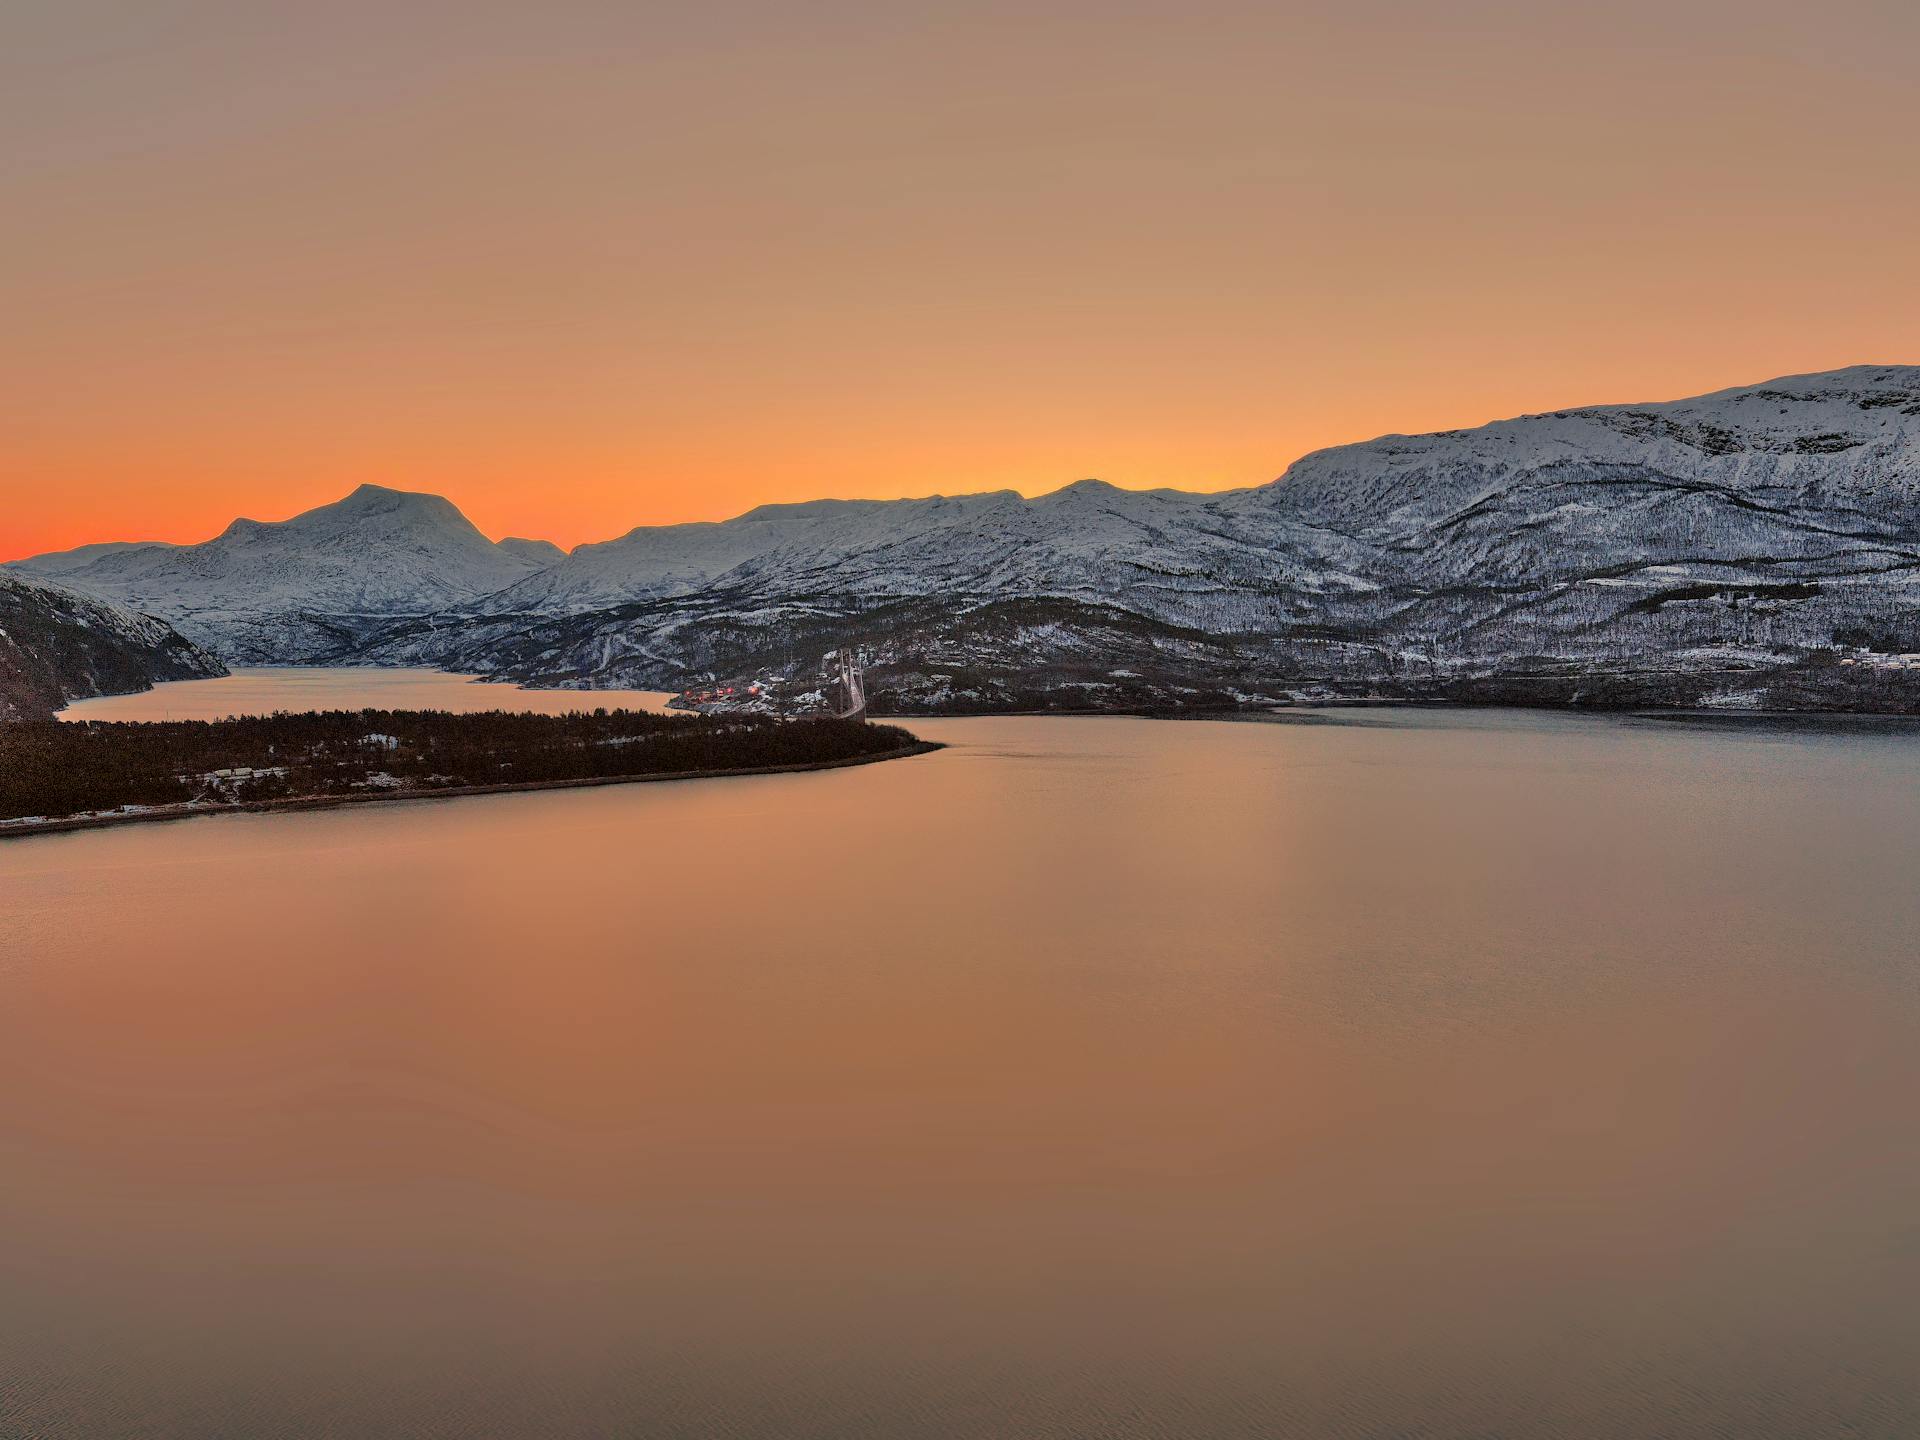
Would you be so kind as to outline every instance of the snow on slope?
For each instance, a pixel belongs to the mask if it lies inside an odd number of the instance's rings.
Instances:
[[[1598,475],[1612,467],[1698,483],[1760,504],[1853,512],[1871,524],[1912,524],[1920,498],[1920,366],[1863,366],[1786,378],[1674,402],[1582,408],[1517,418],[1472,429],[1412,437],[1395,435],[1313,453],[1294,464],[1277,484],[1237,496],[1242,505],[1339,527],[1388,542],[1417,536],[1524,482],[1573,470]]]
[[[106,556],[137,550],[177,548],[165,542],[99,542],[83,545],[67,551],[50,552],[11,562],[8,568],[43,578],[56,580],[81,570]]]
[[[1010,491],[949,499],[944,497],[893,502],[829,501],[763,506],[729,521],[637,528],[614,541],[580,546],[561,563],[484,602],[486,611],[578,612],[658,596],[690,593],[706,589],[738,568],[774,555],[793,557],[790,568],[799,569],[906,534],[982,520],[1020,502]]]
[[[1122,636],[1128,669],[1157,648],[1187,653],[1191,666],[1241,666],[1277,674],[1490,672],[1545,661],[1617,667],[1706,664],[1727,653],[1788,660],[1847,641],[1920,648],[1920,367],[1870,366],[1769,382],[1676,402],[1572,409],[1422,437],[1391,436],[1308,455],[1270,485],[1219,495],[1124,491],[1090,480],[1029,501],[1010,491],[890,502],[838,501],[766,506],[726,523],[643,528],[559,558],[487,542],[445,500],[372,489],[278,527],[242,522],[208,545],[105,555],[73,572],[72,583],[145,606],[245,658],[430,661],[554,683],[654,683],[726,666],[731,656],[882,636],[896,621],[927,654],[1003,655],[1007,666],[1091,665]]]
[[[1889,535],[1913,532],[1920,493],[1920,368],[1860,367],[1663,404],[1570,410],[1422,437],[1394,436],[1308,455],[1274,484],[1219,496],[1127,491],[1089,480],[1029,501],[1010,491],[901,501],[833,501],[765,506],[728,522],[640,528],[613,542],[583,546],[543,573],[464,607],[470,613],[564,615],[711,591],[747,592],[769,600],[817,595],[1054,595],[1122,601],[1169,619],[1214,620],[1207,598],[1348,595],[1492,565],[1487,578],[1523,579],[1559,558],[1575,565],[1674,558],[1695,545],[1725,541],[1741,554],[1820,545],[1805,517],[1817,509],[1831,523]]]
[[[566,558],[567,551],[560,546],[548,540],[517,537],[507,537],[495,542],[498,548],[510,555],[523,559],[543,567],[555,564]]]
[[[192,678],[222,674],[225,668],[161,621],[54,585],[0,569],[0,720],[41,718],[70,699],[147,689],[156,680]]]
[[[1865,630],[1904,645],[1920,610],[1920,368],[1883,366],[1796,377],[1678,402],[1564,411],[1424,437],[1393,436],[1306,456],[1273,485],[1215,496],[1123,491],[1088,481],[1031,501],[1006,493],[907,501],[770,506],[725,524],[640,529],[464,609],[445,629],[395,638],[393,655],[457,654],[462,665],[527,677],[660,683],[677,671],[724,667],[729,646],[831,644],[834,631],[873,637],[873,617],[891,606],[932,651],[961,635],[976,658],[1010,632],[996,619],[982,639],[974,616],[985,606],[1023,604],[1056,618],[1008,643],[1008,664],[1089,655],[1088,633],[1113,633],[1103,606],[1159,626],[1165,646],[1186,644],[1167,627],[1234,639],[1234,654],[1267,673],[1491,672],[1545,657],[1583,665],[1706,664],[1723,651],[1791,658]]]
[[[734,594],[759,596],[776,603],[823,596],[858,597],[1047,595],[1102,602],[1124,599],[1170,617],[1206,618],[1212,599],[1239,589],[1347,584],[1341,565],[1353,549],[1309,527],[1269,521],[1253,528],[1220,516],[1216,498],[1171,491],[1126,491],[1094,480],[1028,500],[1011,491],[896,501],[830,501],[764,506],[727,522],[636,529],[617,541],[580,547],[557,566],[463,608],[469,614],[569,615],[679,596]]]
[[[1867,366],[1766,382],[1678,402],[1567,410],[1421,437],[1392,436],[1305,456],[1275,485],[1229,497],[1223,505],[1248,522],[1311,523],[1337,530],[1373,555],[1366,568],[1377,602],[1330,606],[1329,622],[1375,641],[1492,669],[1530,655],[1631,665],[1730,648],[1782,656],[1832,646],[1836,635],[1870,629],[1890,639],[1911,629],[1920,590],[1920,367]]]
[[[161,616],[189,636],[234,659],[301,659],[332,651],[364,621],[428,613],[502,589],[538,571],[541,562],[493,544],[445,498],[364,485],[342,500],[276,523],[237,519],[218,538],[193,546],[123,548],[63,572],[65,584]]]

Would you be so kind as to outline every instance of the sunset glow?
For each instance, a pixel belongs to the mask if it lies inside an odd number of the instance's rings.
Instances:
[[[0,49],[0,189],[14,223],[0,241],[7,335],[0,371],[0,559],[102,539],[205,539],[239,514],[275,520],[373,482],[448,494],[484,531],[582,543],[647,523],[723,518],[764,502],[1012,488],[1035,494],[1090,474],[1123,485],[1216,489],[1265,482],[1313,447],[1581,403],[1666,399],[1781,374],[1915,357],[1920,291],[1909,280],[1920,218],[1912,161],[1920,23],[1912,6],[1748,4],[1143,4],[818,6],[485,3],[292,7],[120,0],[27,8]]]
[[[0,1432],[52,1440],[500,1440],[1143,1440],[1920,1438],[1920,963],[1920,0],[15,0],[0,4],[0,1163]]]

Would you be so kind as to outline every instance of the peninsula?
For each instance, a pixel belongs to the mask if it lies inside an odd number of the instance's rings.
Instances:
[[[704,717],[600,709],[559,715],[376,710],[282,713],[211,721],[25,723],[0,727],[0,837],[243,810],[293,809],[534,789],[833,768],[919,754],[940,748],[896,727],[825,717],[778,720],[757,716]]]

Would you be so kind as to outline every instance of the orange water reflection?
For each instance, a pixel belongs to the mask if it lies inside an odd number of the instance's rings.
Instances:
[[[134,1422],[261,1433],[836,1435],[1530,1434],[1897,1433],[1920,1422],[1916,1321],[1920,1000],[1910,936],[1920,932],[1920,745],[1910,739],[1708,736],[1627,723],[1488,716],[1306,726],[988,719],[920,724],[953,749],[858,771],[200,821],[0,845],[5,957],[0,966],[0,1336],[23,1362],[5,1401],[30,1433],[124,1434]]]

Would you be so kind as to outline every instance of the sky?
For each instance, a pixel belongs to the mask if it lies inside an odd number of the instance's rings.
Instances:
[[[1577,404],[1656,400],[1846,364],[1920,361],[1919,7],[1906,0],[1622,0],[1601,4],[1347,0],[856,3],[439,0],[0,0],[0,559],[101,539],[206,539],[238,515],[277,520],[371,482],[448,494],[485,532],[588,542],[644,524],[723,518],[768,501],[1056,488],[1077,478],[1210,490],[1265,482],[1315,447]]]

